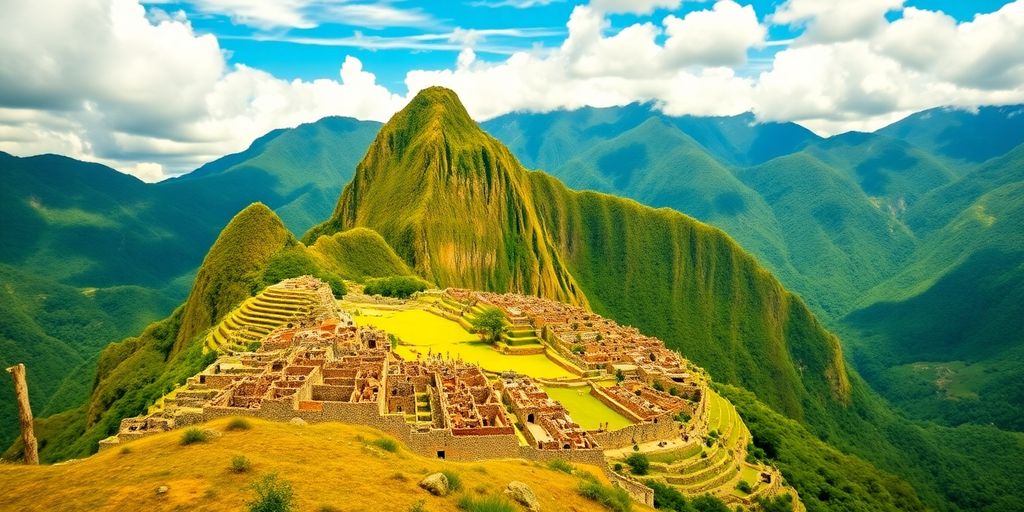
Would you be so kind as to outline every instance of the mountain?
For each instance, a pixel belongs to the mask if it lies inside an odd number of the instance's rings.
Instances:
[[[384,126],[342,195],[332,218],[303,237],[307,244],[340,230],[362,227],[375,229],[422,275],[442,286],[460,286],[538,294],[551,298],[588,303],[595,311],[659,337],[710,371],[718,379],[758,390],[761,399],[795,417],[849,400],[846,370],[838,342],[815,321],[807,308],[722,232],[670,210],[655,210],[604,194],[574,192],[545,174],[527,172],[503,146],[473,123],[453,91],[432,87],[423,91]]]
[[[750,113],[733,116],[706,117],[702,116],[669,116],[659,112],[650,104],[633,103],[622,107],[593,108],[585,107],[571,111],[557,111],[545,113],[513,113],[500,116],[482,123],[482,128],[506,144],[526,167],[550,170],[556,169],[595,144],[612,139],[639,126],[649,119],[655,117],[685,133],[706,149],[716,158],[730,164],[745,165],[761,163],[775,157],[794,152],[809,143],[821,138],[795,123],[758,123]]]
[[[881,129],[877,133],[904,140],[936,155],[965,164],[976,164],[1003,154],[1024,142],[1024,104],[1003,106],[984,106],[971,110],[948,107],[935,108],[916,113]]]

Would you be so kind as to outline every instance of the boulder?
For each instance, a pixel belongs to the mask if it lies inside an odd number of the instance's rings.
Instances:
[[[307,422],[301,418],[297,417],[294,417],[288,422],[292,425],[300,426],[304,426],[307,425]]]
[[[541,508],[539,501],[532,489],[522,482],[518,481],[511,481],[504,492],[513,500],[519,503],[528,510],[532,512],[539,512]]]
[[[419,482],[419,486],[434,495],[439,496],[446,496],[450,491],[448,479],[443,473],[434,473],[427,476]]]

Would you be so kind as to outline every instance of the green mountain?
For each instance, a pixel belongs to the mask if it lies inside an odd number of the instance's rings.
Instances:
[[[957,162],[969,164],[979,163],[1001,155],[1024,142],[1024,105],[984,106],[972,111],[954,108],[935,108],[916,113],[881,129],[877,133],[904,140],[936,155]]]
[[[482,123],[484,129],[507,145],[526,167],[554,170],[594,145],[617,137],[621,134],[637,127],[653,117],[660,119],[667,125],[675,127],[696,141],[716,158],[729,164],[746,165],[761,163],[775,157],[790,153],[821,138],[795,123],[757,123],[751,113],[734,116],[709,117],[701,116],[668,116],[659,112],[650,104],[635,103],[622,107],[597,108],[586,107],[571,111],[557,111],[546,113],[517,113],[507,114]]]
[[[384,126],[343,193],[332,218],[305,236],[307,244],[326,234],[361,226],[377,230],[418,272],[441,286],[463,286],[504,291],[516,291],[589,304],[595,311],[654,334],[711,371],[716,378],[758,390],[761,399],[796,418],[850,399],[845,366],[837,340],[823,329],[804,306],[722,232],[673,211],[652,209],[603,194],[573,192],[545,174],[527,172],[504,146],[481,130],[470,118],[453,92],[435,87],[422,92]]]

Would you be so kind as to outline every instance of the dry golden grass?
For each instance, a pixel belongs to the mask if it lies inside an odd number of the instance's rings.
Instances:
[[[523,481],[534,490],[546,511],[602,510],[600,506],[577,495],[575,477],[521,460],[498,460],[469,463],[458,463],[421,457],[402,446],[393,454],[370,443],[384,435],[368,427],[334,424],[300,426],[252,419],[250,431],[228,431],[229,418],[200,426],[220,432],[208,442],[182,446],[180,430],[157,435],[127,443],[128,450],[117,447],[82,460],[59,465],[31,467],[7,464],[0,465],[0,489],[4,489],[1,507],[6,510],[74,511],[185,510],[240,511],[253,496],[250,484],[264,474],[274,471],[294,486],[299,511],[330,509],[346,511],[405,511],[422,499],[428,511],[455,510],[459,495],[434,498],[416,485],[425,474],[446,469],[459,473],[465,494],[500,494],[511,479]],[[232,458],[242,454],[251,461],[251,469],[243,474],[231,471]],[[168,485],[168,493],[157,495],[158,487]],[[597,468],[583,468],[598,475]],[[633,510],[650,510],[639,505]]]

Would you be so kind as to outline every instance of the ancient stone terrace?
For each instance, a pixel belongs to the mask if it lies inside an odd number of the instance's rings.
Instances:
[[[529,378],[515,373],[507,373],[502,375],[498,383],[513,412],[523,426],[523,433],[531,444],[539,449],[585,449],[594,448],[598,445],[589,434],[571,419],[566,409],[558,402],[553,400]]]

